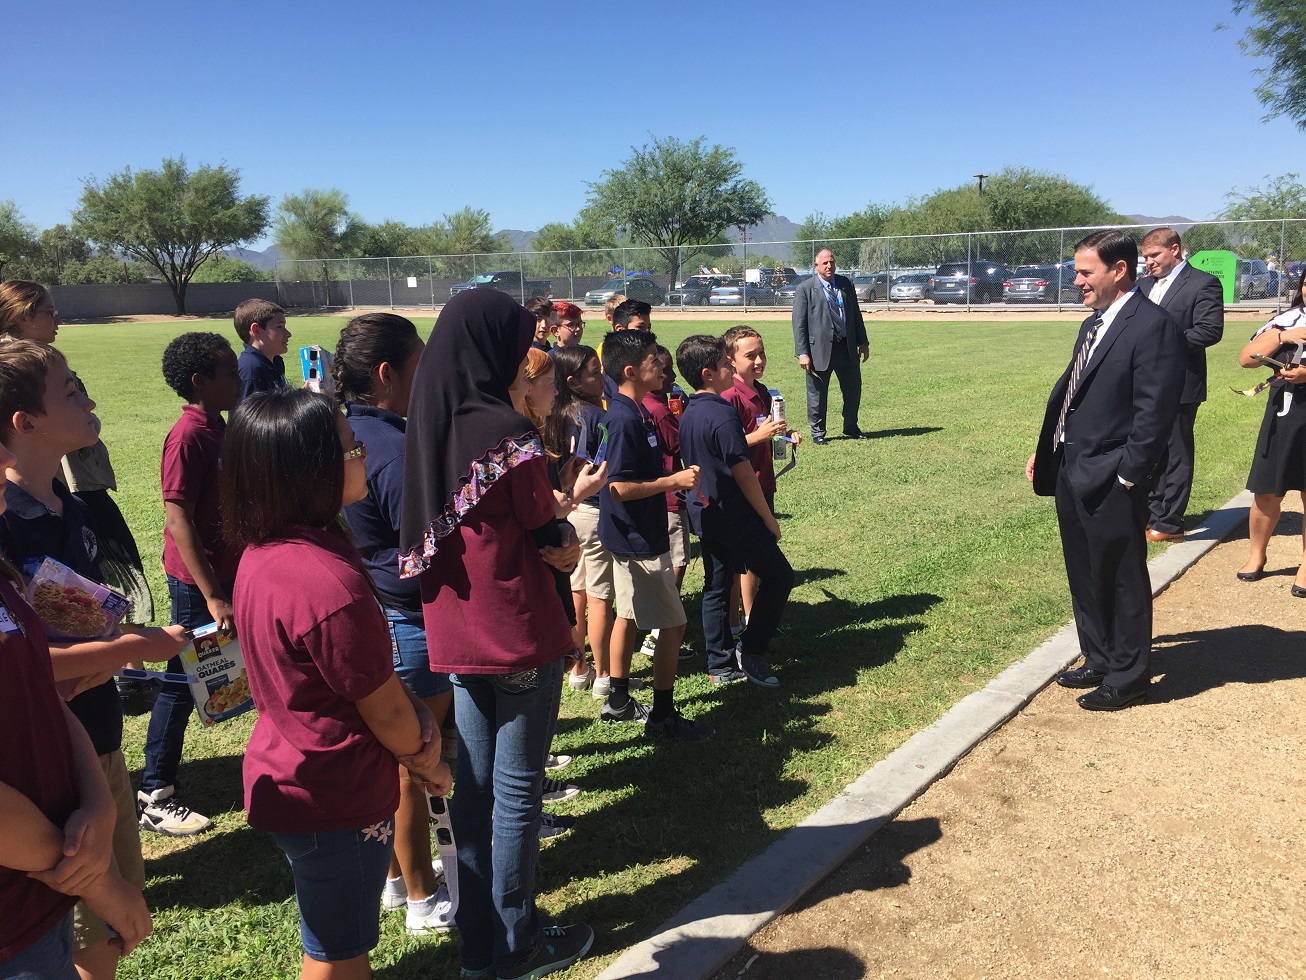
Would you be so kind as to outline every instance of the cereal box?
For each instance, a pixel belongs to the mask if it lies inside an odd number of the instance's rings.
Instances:
[[[130,600],[105,586],[85,578],[54,559],[46,557],[37,565],[24,568],[30,579],[26,591],[30,603],[45,625],[49,639],[60,643],[103,638],[113,631],[130,609]]]
[[[254,707],[239,643],[236,637],[222,632],[215,623],[195,629],[193,642],[181,651],[180,657],[184,672],[197,678],[190,685],[201,721],[206,727],[230,719]]]

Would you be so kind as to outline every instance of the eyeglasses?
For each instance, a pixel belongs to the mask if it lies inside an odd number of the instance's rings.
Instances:
[[[345,461],[350,461],[356,459],[366,459],[366,449],[365,444],[361,441],[357,441],[355,448],[345,452],[343,457]]]
[[[53,307],[38,306],[33,311],[33,315],[43,315],[47,314],[55,318],[59,318],[59,311]]]

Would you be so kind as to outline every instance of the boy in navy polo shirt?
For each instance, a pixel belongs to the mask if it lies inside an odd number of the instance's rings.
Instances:
[[[287,352],[292,335],[287,328],[284,310],[277,304],[261,299],[251,299],[240,304],[235,310],[234,321],[236,332],[245,345],[238,362],[241,385],[239,397],[243,400],[253,393],[287,387],[283,355]]]
[[[664,470],[662,453],[652,421],[640,405],[645,394],[662,386],[663,375],[654,335],[643,329],[610,332],[602,343],[605,372],[618,387],[607,407],[609,484],[600,494],[599,539],[613,556],[616,613],[611,642],[611,688],[600,717],[606,722],[644,721],[647,735],[700,741],[714,733],[708,725],[688,721],[675,709],[672,691],[686,619],[671,561],[664,493],[669,490],[693,490],[699,481],[695,466],[669,475]],[[651,711],[629,697],[629,671],[637,627],[661,630],[653,658],[654,702]]]
[[[713,683],[723,684],[746,679],[762,687],[777,688],[779,683],[768,663],[767,652],[793,585],[793,571],[779,548],[780,530],[754,471],[742,425],[735,409],[721,396],[733,385],[734,373],[723,339],[697,334],[686,339],[676,351],[680,376],[694,388],[680,423],[681,452],[685,463],[699,467],[700,491],[689,500],[689,523],[701,539],[704,564],[702,615],[709,667]],[[760,579],[752,614],[736,646],[730,633],[728,609],[733,573],[743,566]]]

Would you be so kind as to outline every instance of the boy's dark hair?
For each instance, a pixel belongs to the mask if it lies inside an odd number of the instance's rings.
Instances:
[[[1134,238],[1118,230],[1109,229],[1091,233],[1074,246],[1074,251],[1085,249],[1093,251],[1106,266],[1110,267],[1122,260],[1126,262],[1128,279],[1132,282],[1136,276],[1138,256],[1138,245]]]
[[[656,347],[656,336],[651,332],[643,330],[613,330],[606,335],[602,344],[602,360],[604,371],[618,386],[624,382],[624,368],[628,366],[638,367],[647,355],[649,347]]]
[[[199,373],[211,379],[215,376],[217,365],[217,353],[223,349],[232,350],[229,341],[221,335],[211,332],[187,332],[173,339],[165,349],[162,360],[162,373],[167,384],[181,397],[189,403],[194,397],[192,376]]]
[[[0,344],[0,442],[7,444],[14,431],[12,419],[15,413],[22,412],[32,415],[45,415],[44,392],[50,371],[67,365],[66,359],[56,348],[30,341],[14,340]]]
[[[615,330],[621,330],[634,318],[638,316],[648,320],[651,316],[651,305],[647,302],[628,298],[614,309],[611,322]],[[606,356],[603,361],[606,365]]]
[[[246,398],[232,414],[223,442],[223,464],[220,477],[221,507],[225,540],[237,549],[265,542],[292,525],[305,524],[323,529],[334,523],[340,514],[344,482],[344,456],[336,426],[338,409],[333,398],[305,389],[288,388],[258,393]]]
[[[284,315],[284,309],[277,304],[263,299],[250,299],[241,303],[234,312],[234,323],[237,334],[244,343],[250,343],[250,326],[255,323],[264,324],[272,316],[279,314]]]
[[[749,325],[738,325],[727,330],[722,337],[728,355],[733,356],[739,342],[746,338],[756,338],[761,339],[760,333]]]
[[[570,450],[565,441],[580,411],[580,406],[588,402],[568,385],[567,378],[578,375],[591,358],[597,358],[597,353],[591,346],[577,345],[573,347],[555,347],[549,356],[553,360],[557,392],[552,409],[541,430],[542,440],[548,453],[559,456]]]
[[[524,305],[526,309],[534,315],[537,320],[546,319],[554,313],[554,305],[552,301],[546,297],[540,296],[536,296],[527,300]]]
[[[714,369],[726,352],[725,341],[721,338],[708,335],[692,335],[684,340],[679,346],[676,353],[677,368],[682,378],[696,391],[703,390],[706,386],[703,377],[703,369]]]
[[[355,317],[342,329],[334,355],[333,375],[339,400],[373,405],[376,396],[372,389],[375,371],[382,363],[390,363],[397,372],[411,355],[420,340],[416,327],[410,320],[392,313],[375,312]]]

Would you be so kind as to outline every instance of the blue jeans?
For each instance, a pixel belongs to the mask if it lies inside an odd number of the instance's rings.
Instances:
[[[540,665],[533,678],[519,679],[519,675],[454,675],[454,700],[459,739],[456,790],[450,801],[450,814],[457,839],[460,894],[456,920],[461,936],[462,968],[477,972],[494,967],[505,972],[529,959],[543,941],[543,926],[535,904],[535,885],[544,765],[561,682],[562,660]]]
[[[183,749],[185,731],[194,707],[194,700],[188,684],[162,683],[152,710],[145,743],[141,791],[149,793],[167,786],[175,786]],[[200,589],[168,576],[167,582],[171,606],[171,621],[190,630],[214,622]],[[168,661],[167,671],[184,673],[179,656]],[[231,583],[223,587],[230,596]]]
[[[318,961],[341,961],[368,954],[379,942],[380,901],[393,852],[394,819],[390,818],[371,827],[339,831],[272,834],[292,868],[300,917],[301,942],[306,955]]]
[[[53,928],[25,949],[6,961],[0,963],[0,980],[78,980],[79,976],[73,964],[73,936],[72,913],[70,910]]]
[[[423,699],[432,698],[450,691],[452,686],[447,673],[431,671],[430,666],[427,641],[424,624],[420,615],[414,620],[400,611],[384,608],[389,627],[392,645],[392,660],[395,672],[414,694]]]

